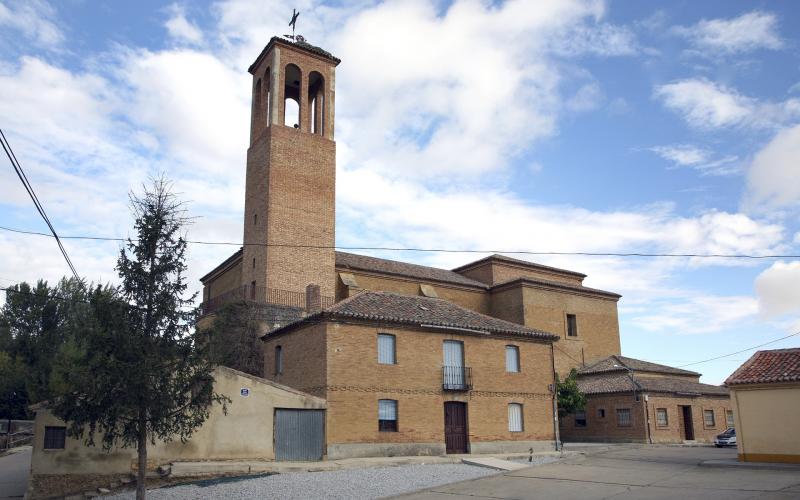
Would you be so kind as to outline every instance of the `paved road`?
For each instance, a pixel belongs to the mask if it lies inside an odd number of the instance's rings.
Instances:
[[[736,458],[736,450],[699,447],[644,447],[612,450],[591,455],[571,458],[561,462],[439,487],[402,498],[418,500],[452,500],[457,498],[482,499],[578,499],[582,500],[603,499],[625,500],[630,499],[717,499],[730,500],[747,499],[800,500],[800,473],[796,470],[762,470],[726,467],[706,467],[698,464],[705,460]]]
[[[22,498],[26,490],[31,459],[31,448],[29,448],[0,457],[0,499],[18,498]]]

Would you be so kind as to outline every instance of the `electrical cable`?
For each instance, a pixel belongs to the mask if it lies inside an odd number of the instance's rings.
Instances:
[[[187,244],[229,246],[249,246],[312,249],[362,250],[367,251],[396,251],[446,253],[489,253],[531,255],[575,256],[610,257],[656,257],[679,258],[719,258],[742,259],[800,259],[800,254],[766,254],[762,255],[742,254],[706,254],[684,253],[653,253],[631,252],[575,252],[483,249],[456,249],[434,248],[396,247],[364,246],[310,245],[247,242],[242,243],[238,242],[186,240]],[[59,237],[64,239],[126,242],[127,238],[92,236],[71,235]],[[0,230],[24,234],[50,237],[54,237],[46,233],[0,226]]]
[[[11,146],[1,128],[0,130],[0,142],[15,172],[20,180],[38,212],[52,232],[52,236],[56,241],[60,251],[72,273],[79,282],[81,281],[77,271],[50,220],[45,210],[28,179]]]

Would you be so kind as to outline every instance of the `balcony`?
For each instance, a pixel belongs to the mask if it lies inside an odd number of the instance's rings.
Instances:
[[[471,367],[455,366],[442,366],[442,389],[445,391],[468,391],[472,389]]]
[[[214,297],[202,303],[201,310],[202,315],[210,314],[225,305],[234,302],[245,302],[264,305],[278,306],[300,310],[307,310],[307,293],[275,289],[259,286],[245,285],[228,291]],[[319,306],[324,309],[336,303],[334,297],[322,296]]]

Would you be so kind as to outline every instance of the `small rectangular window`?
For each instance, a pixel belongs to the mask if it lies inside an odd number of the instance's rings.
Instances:
[[[394,335],[386,334],[378,334],[378,363],[383,364],[396,364],[396,339]]]
[[[378,401],[378,409],[379,431],[382,432],[398,432],[398,427],[397,423],[398,417],[397,400],[388,400],[382,399]]]
[[[617,420],[617,425],[621,427],[627,427],[631,426],[631,410],[628,408],[621,408],[616,410]]]
[[[733,410],[726,410],[726,419],[727,427],[731,428],[735,427],[735,422],[734,417]]]
[[[578,336],[577,320],[576,315],[572,314],[567,314],[567,336],[574,337]]]
[[[714,411],[712,410],[704,410],[704,423],[706,427],[715,427],[715,420]]]
[[[599,409],[598,410],[598,418],[602,418],[601,419],[605,418],[606,414],[606,413],[605,409],[601,408]]]
[[[576,411],[575,416],[575,426],[578,427],[587,427],[586,412],[584,411]]]
[[[668,414],[666,408],[657,408],[656,412],[657,420],[657,426],[665,427],[668,426]]]
[[[44,444],[44,449],[65,449],[66,427],[47,426],[45,427]]]
[[[518,346],[508,345],[506,348],[506,372],[513,373],[520,372],[520,367],[519,350]]]
[[[508,405],[508,428],[510,432],[523,432],[523,410],[522,404],[516,403],[512,403]]]
[[[282,346],[276,346],[275,349],[275,360],[274,358],[275,364],[274,369],[276,375],[282,374],[283,370],[282,350]]]

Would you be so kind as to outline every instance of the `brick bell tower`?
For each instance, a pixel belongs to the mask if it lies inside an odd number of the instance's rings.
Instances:
[[[284,291],[304,293],[308,284],[319,284],[323,296],[334,296],[335,288],[335,146],[334,137],[335,69],[340,61],[329,53],[302,40],[294,42],[274,36],[248,70],[253,76],[250,144],[247,153],[246,190],[244,222],[244,245],[242,263],[242,286],[251,286],[251,298],[269,301],[269,293]],[[267,243],[264,247],[247,243]]]

